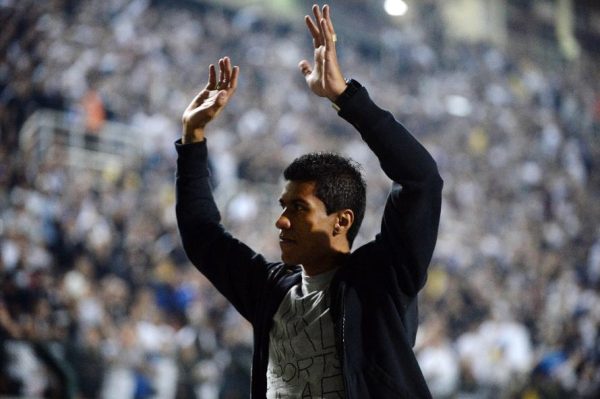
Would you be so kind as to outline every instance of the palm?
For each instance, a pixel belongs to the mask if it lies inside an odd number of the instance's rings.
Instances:
[[[315,62],[312,70],[306,77],[307,82],[309,87],[313,92],[319,96],[325,97],[327,92],[327,88],[328,84],[325,78],[327,74],[327,65],[323,62],[325,58],[325,46],[320,46],[314,50],[314,56]]]
[[[219,90],[212,90],[204,89],[198,98],[196,107],[188,109],[184,115],[192,126],[203,127],[217,115],[221,107],[218,98]]]

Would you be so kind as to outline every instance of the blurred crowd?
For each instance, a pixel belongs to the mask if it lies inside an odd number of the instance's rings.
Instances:
[[[375,236],[390,183],[351,126],[340,120],[325,100],[315,102],[296,67],[299,60],[312,57],[312,47],[301,18],[292,22],[264,14],[259,7],[232,9],[197,2],[99,1],[54,0],[50,1],[0,1],[0,350],[0,395],[61,398],[248,398],[252,329],[189,263],[181,249],[174,214],[175,141],[180,133],[180,114],[207,79],[207,66],[227,54],[242,69],[237,95],[208,133],[215,191],[224,222],[232,233],[274,261],[278,259],[275,222],[282,169],[296,156],[309,151],[333,150],[350,156],[362,164],[368,181],[368,209],[356,247]],[[600,398],[600,72],[588,54],[568,63],[558,55],[542,58],[483,43],[464,43],[445,37],[435,2],[427,1],[410,10],[417,16],[399,25],[378,24],[365,35],[357,35],[352,26],[336,25],[340,60],[346,74],[364,83],[377,103],[393,112],[432,152],[446,184],[439,237],[427,284],[420,298],[421,324],[415,350],[435,398]],[[105,171],[65,166],[59,157],[33,163],[19,148],[20,130],[31,113],[44,107],[84,116],[87,131],[101,136],[104,122],[114,120],[134,126],[145,155],[135,168]],[[333,9],[333,21],[345,21],[343,6]]]

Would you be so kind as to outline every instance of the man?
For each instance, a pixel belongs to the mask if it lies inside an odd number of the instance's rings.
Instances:
[[[331,154],[308,154],[294,161],[284,172],[287,182],[280,200],[283,211],[275,223],[280,232],[280,244],[283,262],[270,262],[225,232],[210,190],[205,128],[221,111],[235,92],[239,71],[227,57],[219,60],[219,77],[214,66],[210,65],[208,84],[189,105],[183,116],[183,137],[176,145],[178,157],[176,212],[183,244],[190,261],[223,293],[254,328],[254,350],[252,370],[252,395],[256,398],[424,398],[431,397],[412,350],[417,328],[417,293],[425,284],[427,268],[436,242],[441,202],[442,181],[431,156],[390,113],[372,103],[365,88],[353,81],[346,82],[338,64],[335,47],[335,34],[328,5],[321,8],[314,5],[314,20],[306,15],[305,20],[314,43],[314,66],[303,60],[298,64],[312,92],[331,101],[338,110],[338,115],[350,122],[379,159],[383,170],[394,182],[384,212],[380,233],[370,242],[351,253],[350,249],[364,213],[365,186],[359,171],[350,160]]]

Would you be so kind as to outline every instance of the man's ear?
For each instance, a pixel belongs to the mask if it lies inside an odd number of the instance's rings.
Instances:
[[[350,209],[344,209],[336,212],[336,222],[334,228],[334,236],[341,234],[346,235],[348,231],[352,225],[354,221],[354,212]]]

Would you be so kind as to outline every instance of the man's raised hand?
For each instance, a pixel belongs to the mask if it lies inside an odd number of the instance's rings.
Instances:
[[[208,82],[204,89],[193,99],[184,112],[182,118],[183,128],[182,143],[187,144],[204,140],[204,127],[220,113],[234,93],[237,86],[237,82],[239,71],[239,66],[232,67],[231,60],[227,57],[219,59],[219,77],[217,82],[216,69],[212,63],[209,67],[209,77]]]
[[[335,101],[340,94],[345,90],[346,86],[345,80],[339,66],[335,46],[336,37],[330,14],[330,7],[327,5],[323,6],[322,12],[318,5],[313,5],[312,9],[315,19],[314,21],[309,15],[305,15],[305,21],[309,31],[313,39],[314,49],[314,64],[312,67],[307,60],[302,60],[298,65],[309,87],[316,95],[327,98],[331,101]]]

